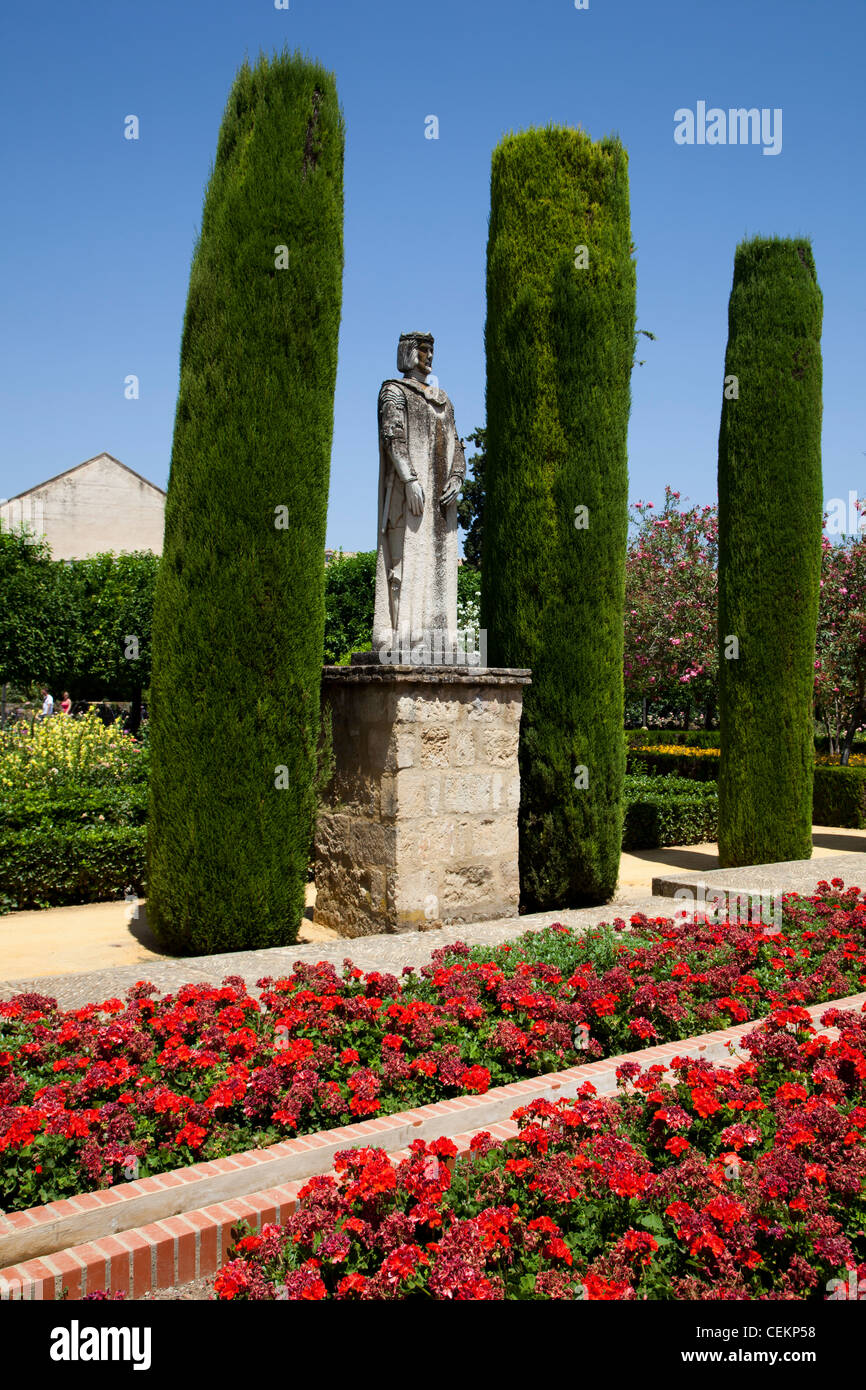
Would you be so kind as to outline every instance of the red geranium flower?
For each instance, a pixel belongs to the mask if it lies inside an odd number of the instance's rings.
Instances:
[[[369,1281],[367,1277],[358,1272],[354,1272],[342,1278],[337,1286],[336,1293],[337,1298],[347,1298],[354,1294],[362,1294],[367,1288]]]

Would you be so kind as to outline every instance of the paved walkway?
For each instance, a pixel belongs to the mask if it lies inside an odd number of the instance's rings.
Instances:
[[[163,955],[147,925],[144,905],[114,902],[0,916],[0,999],[28,990],[53,996],[66,1008],[121,994],[131,985],[144,978],[166,992],[186,982],[220,983],[227,974],[241,975],[251,983],[262,977],[286,975],[296,961],[332,960],[338,967],[347,956],[364,969],[376,969],[399,975],[404,966],[424,965],[435,948],[460,939],[470,944],[498,944],[556,921],[578,928],[629,917],[637,910],[652,916],[670,916],[675,909],[669,888],[665,896],[652,894],[652,879],[662,870],[671,881],[683,882],[682,872],[718,870],[717,846],[709,844],[623,854],[618,891],[612,903],[601,907],[528,915],[496,921],[455,925],[431,932],[415,932],[346,939],[306,919],[297,945],[267,950],[174,958]],[[847,882],[858,862],[864,866],[859,877],[866,884],[866,833],[815,827],[813,860],[837,857]],[[798,886],[810,892],[819,878],[836,874],[836,862],[810,868],[801,860],[797,865]],[[307,903],[315,899],[311,887]]]
[[[62,1007],[70,1008],[108,997],[121,997],[126,989],[144,978],[166,993],[187,982],[220,984],[226,975],[240,975],[251,985],[264,976],[281,977],[290,973],[295,962],[331,961],[339,968],[347,957],[364,970],[374,970],[400,975],[404,966],[426,965],[432,951],[451,942],[464,941],[470,944],[499,944],[530,930],[538,930],[556,921],[576,927],[614,921],[618,916],[625,921],[637,909],[656,915],[670,915],[674,905],[671,899],[646,897],[637,904],[611,904],[603,907],[530,915],[493,922],[454,925],[433,931],[375,935],[356,939],[338,938],[263,950],[177,958],[152,955],[135,964],[116,965],[80,972],[0,980],[0,998],[9,998],[20,992],[35,992],[55,996]]]
[[[808,893],[813,890],[817,871],[822,878],[837,877],[848,886],[866,887],[866,841],[863,848],[854,852],[830,854],[810,861],[798,860],[696,872],[666,871],[653,879],[653,893],[674,897],[678,891],[686,890],[691,893],[703,888],[708,896],[713,893],[761,895],[766,896],[786,892]],[[818,867],[822,861],[833,868]]]

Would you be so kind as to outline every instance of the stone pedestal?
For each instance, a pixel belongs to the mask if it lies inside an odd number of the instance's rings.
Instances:
[[[321,698],[332,719],[336,773],[319,812],[316,836],[316,919],[347,937],[433,928],[446,923],[513,916],[518,912],[518,812],[520,793],[517,753],[523,690],[530,680],[529,671],[477,668],[384,666],[324,667]]]

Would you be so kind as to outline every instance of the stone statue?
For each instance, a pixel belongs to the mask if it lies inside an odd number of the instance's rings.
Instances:
[[[413,333],[400,336],[397,364],[404,377],[383,382],[378,401],[380,456],[378,503],[378,552],[372,651],[387,661],[399,643],[399,651],[430,662],[430,634],[455,642],[457,625],[457,571],[458,565],[457,500],[466,469],[463,445],[457,434],[452,403],[444,391],[426,383],[432,367],[434,339],[430,334]]]

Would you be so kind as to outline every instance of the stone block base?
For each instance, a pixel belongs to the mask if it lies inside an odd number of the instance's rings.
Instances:
[[[518,914],[518,813],[520,794],[517,754],[523,690],[530,680],[529,671],[444,667],[369,666],[324,667],[321,701],[331,713],[336,773],[319,812],[316,836],[316,920],[348,937],[431,928],[447,923],[499,918]]]

